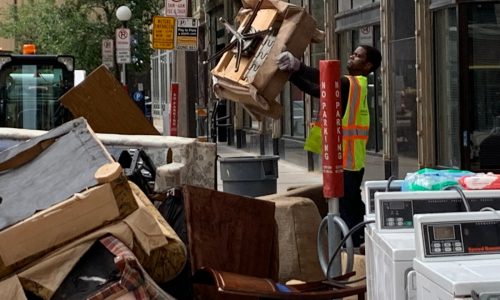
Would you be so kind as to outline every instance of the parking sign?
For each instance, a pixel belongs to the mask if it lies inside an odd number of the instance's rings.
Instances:
[[[131,40],[130,33],[130,29],[126,28],[117,28],[116,31],[115,41],[116,45],[116,57],[117,63],[131,63],[131,59],[130,40]]]
[[[103,64],[110,69],[114,67],[114,44],[112,39],[103,39],[102,42],[102,64]]]
[[[153,32],[152,41],[154,49],[160,49],[169,50],[174,49],[174,41],[175,17],[155,16],[153,18]]]
[[[176,43],[176,49],[181,50],[196,51],[198,48],[198,19],[192,18],[177,18]]]

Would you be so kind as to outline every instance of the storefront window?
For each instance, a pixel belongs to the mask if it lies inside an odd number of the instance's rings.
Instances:
[[[355,8],[368,4],[375,2],[374,0],[352,0],[353,9],[354,8]]]
[[[338,6],[338,12],[340,12],[357,8],[361,7],[361,6],[376,2],[381,2],[377,0],[338,0],[337,4]]]
[[[500,58],[499,54],[500,44],[500,4],[490,3],[468,4],[466,9],[468,24],[468,44],[469,60],[468,71],[471,89],[471,107],[472,121],[470,126],[471,138],[471,161],[473,169],[500,169],[500,157],[498,153],[500,145]]]
[[[283,89],[282,95],[281,95],[283,110],[284,114],[282,119],[283,123],[282,129],[283,131],[283,135],[287,136],[291,136],[292,135],[291,124],[292,114],[291,116],[290,101],[291,97],[290,96],[290,86],[291,84],[287,81]]]
[[[152,112],[152,116],[154,124],[159,129],[164,131],[168,129],[168,124],[163,124],[163,116],[167,108],[166,106],[170,89],[171,75],[172,73],[173,51],[157,50],[152,57],[151,62],[152,71],[151,74],[151,90]]]
[[[324,15],[325,10],[323,1],[311,1],[311,13],[316,20],[319,29],[324,30],[324,25],[325,13]],[[319,61],[325,59],[325,42],[315,43],[311,44],[311,66],[319,68]],[[313,97],[311,102],[312,104],[311,111],[312,115],[311,118],[313,122],[318,121],[319,107],[319,98],[315,98]]]
[[[414,0],[399,0],[394,3],[394,10],[398,13],[393,15],[391,29],[392,31],[390,44],[391,48],[390,74],[392,83],[392,87],[390,103],[394,106],[396,132],[397,150],[398,157],[413,158],[415,159],[412,169],[417,168],[417,119],[416,96],[416,72],[415,67],[416,61],[415,50],[415,26],[414,19],[415,11]],[[401,161],[399,165],[403,164]]]
[[[435,76],[436,121],[437,158],[436,165],[451,167],[460,167],[460,139],[459,135],[460,127],[460,121],[458,81],[459,76],[458,69],[458,45],[457,30],[456,7],[452,7],[438,11],[434,13],[434,22]]]

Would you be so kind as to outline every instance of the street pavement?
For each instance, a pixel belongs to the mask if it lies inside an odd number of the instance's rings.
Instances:
[[[306,168],[281,159],[278,159],[277,193],[286,192],[289,188],[310,185],[322,184],[323,180],[322,173],[319,171],[310,171]],[[384,179],[384,166],[382,156],[368,155],[365,171],[364,181],[371,180],[380,180]],[[217,144],[217,149],[219,157],[231,157],[252,156],[256,156],[256,154],[247,152],[236,148],[235,147],[222,144]],[[223,183],[220,176],[220,167],[218,163],[217,182],[217,189],[223,192]]]

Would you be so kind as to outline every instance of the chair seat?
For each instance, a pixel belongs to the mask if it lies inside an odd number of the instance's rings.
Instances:
[[[348,286],[339,282],[349,278],[353,273],[334,278],[340,281],[317,281],[294,285],[288,285],[276,282],[268,278],[262,278],[229,272],[219,271],[212,268],[204,267],[195,272],[193,278],[194,284],[199,284],[212,285],[216,287],[218,292],[223,294],[238,295],[256,297],[267,299],[298,299],[302,300],[311,299],[336,299],[354,295],[358,295],[358,299],[364,299],[364,295],[366,291],[366,286]]]

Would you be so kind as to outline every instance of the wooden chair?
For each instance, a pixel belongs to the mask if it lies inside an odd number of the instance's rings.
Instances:
[[[364,299],[365,285],[352,287],[336,282],[319,281],[296,285],[288,285],[277,282],[278,272],[278,256],[277,227],[274,217],[274,203],[193,186],[185,185],[183,191],[190,258],[193,277],[195,299],[335,299],[355,295],[360,299]],[[336,279],[345,281],[354,274],[348,274]]]

